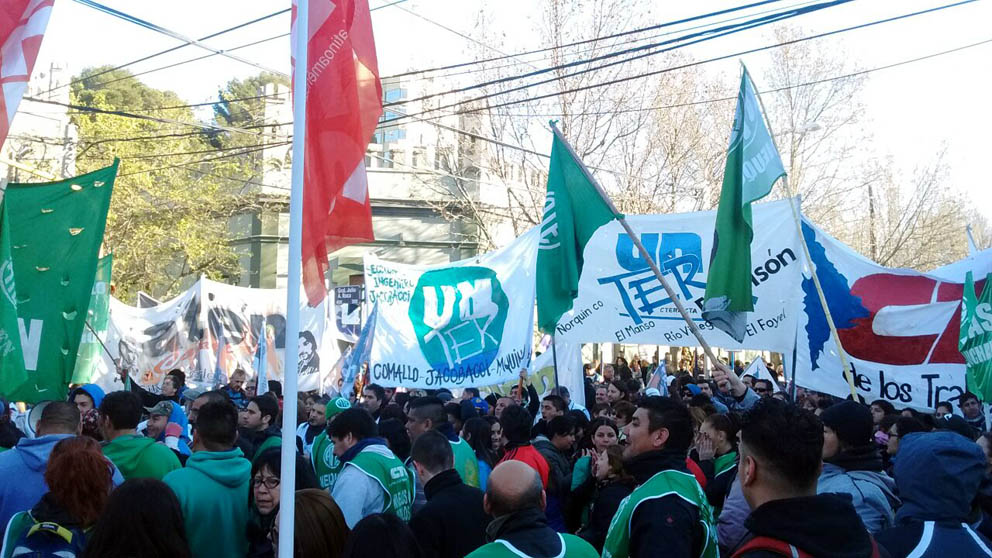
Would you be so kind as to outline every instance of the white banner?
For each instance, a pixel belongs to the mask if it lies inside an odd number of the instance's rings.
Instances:
[[[382,385],[427,388],[484,386],[509,380],[519,374],[520,368],[529,366],[533,341],[536,260],[538,231],[535,227],[501,250],[446,265],[422,266],[386,262],[371,256],[364,257],[367,303],[378,304],[378,315],[370,360],[371,382]]]
[[[581,349],[581,345],[569,343],[561,340],[556,340],[558,373],[558,381],[560,385],[568,389],[571,401],[579,405],[585,406],[585,396]],[[548,395],[555,386],[555,378],[554,355],[549,346],[547,351],[534,358],[528,372],[529,381],[535,388],[540,398]],[[519,377],[481,389],[483,396],[493,393],[499,395],[509,395],[511,390],[519,384]]]
[[[854,369],[857,392],[867,400],[886,399],[898,408],[933,409],[938,401],[956,401],[965,390],[965,362],[957,347],[964,271],[988,267],[988,258],[970,258],[928,274],[904,269],[884,268],[865,258],[809,223],[804,223],[804,234],[842,344]],[[797,385],[843,397],[850,397],[850,390],[843,374],[835,343],[831,336],[812,280],[805,276],[801,288],[804,297],[797,331],[796,378]]]
[[[255,376],[253,361],[261,341],[266,343],[266,379],[283,381],[286,321],[285,314],[286,295],[283,289],[251,289],[222,284],[204,278],[175,298],[149,308],[130,307],[111,296],[110,303],[110,325],[106,342],[112,358],[119,358],[133,380],[151,391],[157,392],[162,379],[172,369],[182,369],[187,375],[187,384],[198,389],[208,389],[227,380],[236,367],[245,370],[250,378]],[[337,339],[343,337],[336,328],[334,317],[327,312],[329,298],[315,309],[304,304],[301,310],[299,391],[319,390],[324,377],[340,356]],[[112,372],[97,382],[109,389],[121,389]],[[110,371],[114,369],[106,354]]]
[[[788,200],[752,205],[755,237],[752,243],[752,282],[756,310],[750,314],[744,343],[739,343],[701,318],[701,309],[712,248],[716,211],[680,214],[628,216],[628,222],[651,254],[710,344],[731,350],[750,349],[784,352],[793,348],[796,312],[802,293],[796,288],[800,282],[802,254]],[[697,344],[674,305],[619,223],[611,222],[598,230],[586,247],[578,296],[571,311],[558,320],[557,335],[574,343],[596,342],[690,346]]]

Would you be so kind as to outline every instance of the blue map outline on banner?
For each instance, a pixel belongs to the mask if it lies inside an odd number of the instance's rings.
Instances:
[[[816,239],[815,230],[803,221],[802,226],[803,235],[806,242],[830,311],[838,330],[855,327],[854,319],[871,317],[870,311],[863,306],[861,298],[851,294],[848,280],[826,256],[826,250]],[[818,358],[830,336],[830,331],[813,280],[804,277],[802,283],[804,297],[803,302],[808,321],[805,328],[808,336],[810,350],[811,370],[818,369]]]

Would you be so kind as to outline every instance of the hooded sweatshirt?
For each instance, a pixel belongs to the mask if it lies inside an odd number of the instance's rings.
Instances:
[[[898,457],[895,462],[894,473],[903,504],[896,515],[897,526],[879,533],[878,540],[894,558],[900,558],[911,555],[923,558],[942,556],[956,556],[965,557],[992,556],[992,542],[975,532],[967,523],[971,509],[971,504],[985,473],[985,456],[979,446],[953,432],[911,433],[901,438]]]
[[[831,493],[850,494],[855,509],[869,532],[876,533],[893,525],[894,517],[893,509],[899,505],[899,500],[896,495],[895,482],[884,472],[881,457],[875,444],[867,444],[846,450],[825,461],[817,488],[817,494]]]
[[[69,402],[73,402],[76,396],[79,392],[83,392],[90,396],[93,401],[93,407],[98,409],[105,395],[104,389],[95,384],[85,384],[76,388],[70,392],[68,400]]]
[[[250,517],[248,499],[250,484],[251,463],[244,457],[240,449],[219,452],[200,451],[193,454],[188,460],[185,468],[168,473],[163,480],[176,494],[182,510],[188,538],[194,558],[244,557],[248,550],[246,527]]]
[[[154,440],[135,434],[131,434],[118,437],[103,445],[102,449],[105,456],[111,460],[121,471],[125,479],[138,478],[152,478],[161,481],[167,473],[181,468],[181,464],[173,451],[163,444],[158,443]]]

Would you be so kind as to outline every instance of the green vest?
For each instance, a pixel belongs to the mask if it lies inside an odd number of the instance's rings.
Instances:
[[[332,491],[337,478],[343,468],[343,464],[337,456],[333,452],[335,446],[325,432],[321,432],[315,439],[311,451],[311,463],[318,481],[320,487],[328,491]]]
[[[716,458],[714,462],[714,477],[715,477],[725,472],[733,467],[737,460],[738,455],[736,451],[732,451]]]
[[[476,488],[480,487],[478,459],[474,451],[468,443],[460,437],[457,442],[449,442],[452,448],[454,459],[454,467],[461,477],[463,482],[468,485]]]
[[[379,453],[373,446],[362,451],[346,464],[354,466],[367,475],[377,481],[386,493],[387,501],[383,509],[383,513],[393,513],[403,520],[408,522],[411,517],[412,505],[414,494],[414,482],[411,474],[399,459],[389,451],[389,456]],[[386,446],[378,446],[384,449]]]
[[[467,558],[531,558],[517,549],[507,541],[500,539],[482,546],[467,556]],[[579,537],[568,534],[558,534],[563,546],[562,552],[554,558],[598,558],[599,556],[594,547]]]
[[[637,506],[644,501],[674,494],[697,507],[705,533],[705,539],[700,558],[718,558],[718,546],[716,527],[713,512],[702,489],[692,474],[671,470],[665,470],[659,472],[637,488],[622,501],[610,525],[604,545],[603,558],[628,558],[630,541],[630,523]]]

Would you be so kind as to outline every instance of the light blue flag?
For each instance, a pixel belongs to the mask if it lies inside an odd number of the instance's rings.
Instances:
[[[267,345],[266,326],[263,326],[257,349],[253,358],[252,366],[256,374],[256,395],[262,395],[268,391],[267,376]]]
[[[362,365],[370,360],[372,342],[374,335],[377,316],[377,303],[373,308],[364,325],[357,341],[345,360],[342,370],[342,396],[346,397],[354,392],[354,384]]]

